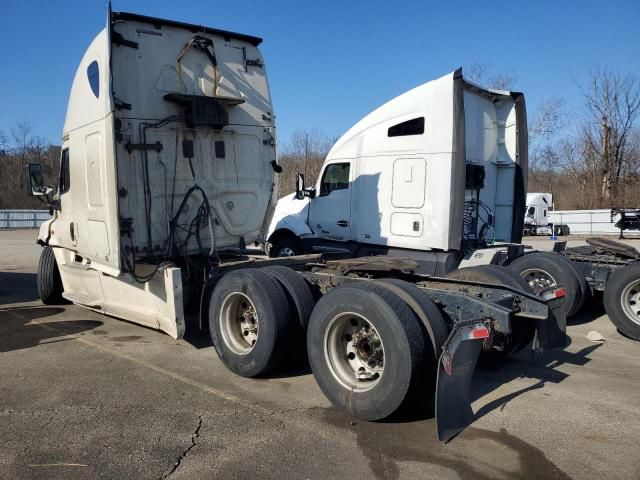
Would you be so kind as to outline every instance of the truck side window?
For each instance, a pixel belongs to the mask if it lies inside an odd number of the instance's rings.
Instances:
[[[527,214],[531,216],[533,216],[535,213],[535,207],[531,206],[533,207],[529,207],[528,212]]]
[[[349,186],[349,179],[350,163],[337,163],[335,164],[331,164],[327,166],[323,174],[320,189],[320,196],[326,196],[335,190],[347,189]]]
[[[60,169],[59,186],[59,194],[63,194],[69,190],[70,182],[70,177],[69,154],[69,148],[62,150],[61,157]]]
[[[87,68],[87,73],[88,81],[92,91],[97,99],[99,96],[99,66],[97,61],[93,61]]]
[[[424,133],[424,128],[425,124],[424,117],[420,117],[418,118],[412,119],[398,124],[393,126],[388,129],[388,137],[408,136],[413,135],[420,135]]]

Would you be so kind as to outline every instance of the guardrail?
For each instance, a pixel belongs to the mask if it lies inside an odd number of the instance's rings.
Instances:
[[[0,209],[0,229],[33,229],[38,228],[45,221],[50,219],[51,217],[48,210],[37,210],[15,209]]]

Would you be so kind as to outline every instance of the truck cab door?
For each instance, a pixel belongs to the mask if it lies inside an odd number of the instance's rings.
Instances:
[[[72,195],[69,193],[71,186],[71,179],[70,150],[67,142],[62,145],[57,196],[58,206],[56,216],[56,244],[63,247],[73,250],[77,248],[76,233],[77,227],[73,213],[73,203],[71,199]]]
[[[316,197],[310,202],[309,225],[318,237],[336,241],[349,241],[351,236],[351,199],[350,162],[341,161],[327,164],[321,174],[317,189]]]

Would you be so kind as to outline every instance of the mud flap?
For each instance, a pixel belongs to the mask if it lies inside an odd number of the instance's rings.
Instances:
[[[438,437],[440,441],[448,442],[473,421],[474,415],[471,408],[470,393],[471,382],[483,343],[483,339],[489,337],[490,331],[481,321],[457,323],[444,345],[439,361],[436,391],[436,418]]]
[[[566,347],[568,343],[568,338],[566,334],[566,315],[563,310],[562,305],[562,301],[566,293],[564,288],[553,287],[540,293],[541,297],[548,302],[549,315],[547,319],[542,319],[537,321],[536,332],[532,347],[535,353],[540,353],[545,350]]]

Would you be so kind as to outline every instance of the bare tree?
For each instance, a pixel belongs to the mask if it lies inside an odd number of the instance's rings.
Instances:
[[[621,179],[628,177],[632,170],[633,156],[630,148],[630,137],[636,126],[640,111],[640,83],[636,76],[626,75],[606,69],[595,67],[591,71],[588,81],[581,86],[586,103],[588,117],[583,130],[583,138],[593,158],[594,166],[598,171],[600,178],[598,193],[602,204],[610,206],[619,200],[620,188],[625,186]]]
[[[504,72],[496,72],[492,73],[489,64],[476,62],[467,67],[465,67],[463,71],[464,77],[475,83],[494,89],[501,90],[512,90],[517,79],[510,73]]]
[[[60,147],[51,145],[44,137],[34,135],[32,127],[27,120],[16,124],[11,130],[10,138],[0,131],[0,208],[42,208],[42,204],[27,196],[23,191],[24,170],[28,163],[40,163],[47,179],[51,184],[55,183],[59,166]]]
[[[315,182],[320,171],[327,154],[335,141],[323,133],[315,129],[310,130],[298,130],[294,131],[290,139],[281,150],[279,158],[279,162],[284,171],[280,174],[280,181],[279,196],[292,192],[295,182],[295,177],[296,173],[304,173],[306,184],[311,184]]]
[[[9,146],[9,140],[7,136],[4,131],[0,130],[0,156],[4,157],[8,154]]]
[[[551,98],[542,102],[531,116],[528,123],[529,174],[532,181],[541,181],[543,177],[548,177],[549,173],[559,168],[559,153],[553,143],[562,131],[566,122],[565,104],[564,100],[557,98]]]
[[[20,158],[20,172],[22,170],[33,142],[32,135],[32,128],[30,123],[26,121],[19,122],[12,128],[11,133],[13,141],[13,148],[14,154]]]

